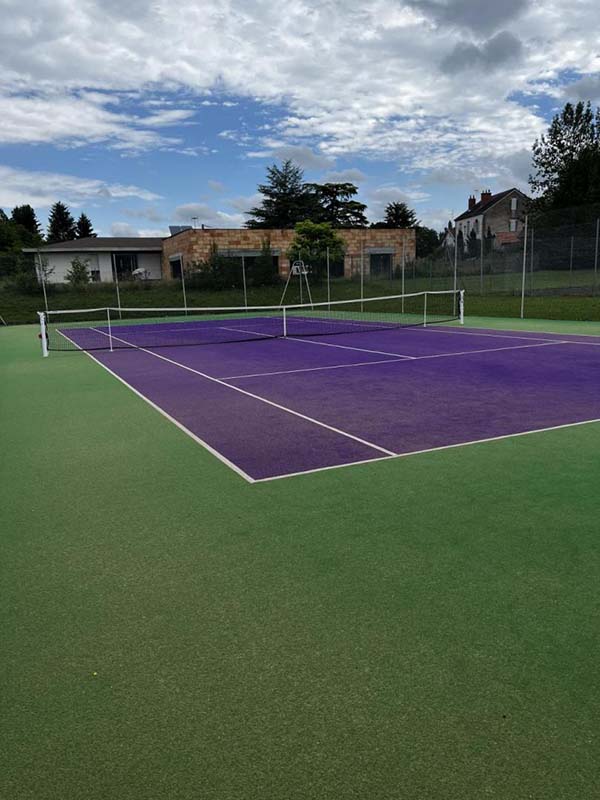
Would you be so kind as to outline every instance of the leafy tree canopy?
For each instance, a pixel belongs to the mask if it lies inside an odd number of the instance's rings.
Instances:
[[[424,257],[429,255],[432,253],[439,247],[441,240],[440,234],[433,229],[423,226],[416,226],[416,253],[417,257]]]
[[[62,242],[72,240],[76,238],[76,224],[67,206],[60,202],[56,202],[52,207],[50,212],[48,225],[47,242],[52,243]]]
[[[353,199],[358,192],[358,188],[354,184],[347,182],[345,183],[327,183],[323,184],[311,183],[306,185],[315,198],[315,207],[317,212],[315,222],[328,222],[334,227],[342,228],[355,227],[366,227],[368,223],[365,215],[366,205]]]
[[[548,129],[533,145],[533,160],[534,174],[530,175],[529,182],[532,190],[540,195],[535,202],[535,208],[539,211],[587,204],[600,201],[600,188],[598,180],[600,173],[600,108],[594,113],[589,102],[579,102],[575,106],[568,102],[559,114],[555,115]]]

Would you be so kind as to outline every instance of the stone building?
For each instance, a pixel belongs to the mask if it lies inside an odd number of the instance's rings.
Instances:
[[[259,255],[264,239],[269,240],[280,277],[286,277],[291,266],[287,253],[294,237],[294,231],[290,229],[242,229],[186,228],[163,240],[162,273],[165,279],[180,277],[182,265],[186,272],[193,271],[197,265],[207,260],[215,245],[221,255],[252,258]],[[355,228],[351,229],[339,229],[335,231],[345,243],[344,264],[335,265],[332,274],[349,278],[360,271],[360,263],[364,264],[364,274],[387,274],[389,270],[415,259],[416,243],[414,229]]]
[[[488,190],[481,193],[481,197],[478,202],[473,195],[469,197],[467,210],[455,218],[455,231],[462,232],[465,245],[473,229],[478,239],[488,235],[488,230],[494,238],[495,247],[500,247],[506,244],[516,243],[522,234],[525,216],[530,199],[522,192],[515,187],[495,194]]]

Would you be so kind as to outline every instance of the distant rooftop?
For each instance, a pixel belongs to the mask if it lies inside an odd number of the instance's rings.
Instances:
[[[50,252],[83,252],[104,251],[111,252],[120,250],[135,251],[149,251],[162,252],[162,238],[152,237],[86,237],[57,243],[42,245],[38,248],[24,248],[25,252]]]

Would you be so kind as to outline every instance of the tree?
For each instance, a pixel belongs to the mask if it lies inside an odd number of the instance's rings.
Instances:
[[[95,237],[98,235],[94,232],[92,223],[88,216],[82,212],[76,223],[76,238],[80,239],[83,238]]]
[[[250,228],[273,228],[286,229],[293,228],[297,222],[313,217],[315,213],[315,198],[304,182],[302,169],[290,160],[286,160],[280,168],[274,164],[267,169],[267,183],[258,186],[259,192],[264,196],[261,205],[250,210],[247,214],[250,218],[245,225]]]
[[[41,241],[41,235],[40,226],[35,211],[31,205],[26,204],[14,207],[11,213],[11,219],[16,225],[20,225],[32,238]]]
[[[365,214],[367,206],[364,204],[352,199],[358,192],[358,188],[353,183],[328,183],[322,184],[310,183],[306,185],[313,194],[315,200],[316,214],[312,221],[319,222],[328,222],[334,227],[342,228],[357,227],[366,227],[368,223]]]
[[[558,208],[562,206],[587,204],[596,201],[600,196],[597,180],[600,170],[600,107],[594,116],[589,100],[586,104],[579,102],[574,106],[568,102],[560,113],[555,115],[547,131],[533,145],[533,165],[535,172],[529,179],[531,189],[541,195],[534,203],[538,210]]]
[[[461,228],[458,233],[457,237],[456,244],[458,250],[457,255],[458,259],[462,259],[464,256],[464,238],[463,233]]]
[[[416,257],[425,257],[433,253],[440,246],[440,235],[434,230],[425,226],[416,226]]]
[[[90,281],[90,274],[88,269],[89,263],[89,259],[83,259],[77,256],[71,261],[71,266],[65,277],[73,288],[87,285]]]
[[[72,240],[76,238],[76,227],[75,222],[67,206],[60,202],[56,202],[52,207],[50,212],[48,225],[47,240],[48,244]]]
[[[383,222],[374,223],[371,227],[378,228],[411,228],[419,225],[415,212],[408,207],[406,203],[398,201],[389,203],[386,207],[385,212],[385,218]]]
[[[475,258],[480,255],[479,246],[479,241],[474,228],[470,232],[467,238],[467,253],[470,258]]]
[[[306,265],[311,267],[314,275],[317,279],[321,278],[325,272],[328,249],[330,261],[335,261],[341,259],[344,253],[344,242],[334,229],[331,224],[326,222],[317,223],[308,220],[296,224],[295,229],[295,235],[287,254],[291,260],[303,260]]]

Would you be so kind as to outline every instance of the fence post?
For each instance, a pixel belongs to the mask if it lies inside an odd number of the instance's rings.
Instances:
[[[120,293],[119,283],[118,278],[118,274],[116,266],[114,253],[111,253],[111,264],[113,276],[113,279],[115,282],[116,287],[117,305],[119,313],[119,317],[122,318],[121,308]]]
[[[484,246],[483,227],[483,223],[481,227],[480,238],[480,296],[483,296],[483,284],[484,262]]]
[[[48,305],[46,287],[44,269],[42,264],[41,255],[38,249],[37,253],[39,277],[42,285],[42,287],[46,314],[48,311]]]
[[[327,294],[328,310],[330,307],[331,298],[330,287],[330,256],[329,249],[327,246],[326,251],[326,258],[327,280]]]
[[[573,262],[573,258],[574,240],[574,236],[571,236],[570,245],[570,284],[572,288],[572,282]]]
[[[248,304],[247,301],[247,287],[246,280],[245,263],[245,259],[244,255],[241,256],[242,270],[243,287],[244,301],[244,305],[247,309]]]
[[[594,294],[597,287],[598,258],[599,252],[600,224],[600,218],[598,218],[596,225],[595,250],[594,267]]]
[[[182,289],[184,305],[184,312],[187,317],[187,303],[186,288],[184,271],[184,262],[182,257],[180,261],[181,267],[181,273]]]
[[[530,265],[530,296],[533,296],[534,282],[533,278],[534,268],[534,227],[531,227],[531,242]]]
[[[524,243],[523,258],[521,297],[521,303],[520,318],[523,319],[524,317],[525,286],[526,274],[527,243],[528,230],[528,215],[525,216]]]
[[[456,301],[457,281],[458,259],[458,227],[455,223],[454,232],[454,238],[455,242],[454,251],[454,275],[453,280],[454,300],[453,315],[456,314]]]
[[[405,240],[403,237],[402,256],[401,283],[401,293],[402,297],[401,304],[401,312],[404,313],[405,300],[404,296],[405,292],[405,255],[406,245]]]
[[[361,249],[360,272],[360,289],[361,309],[361,313],[364,309],[363,301],[364,299],[364,243],[361,243]]]

